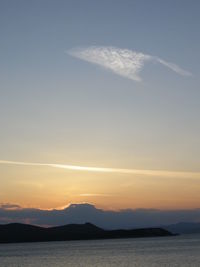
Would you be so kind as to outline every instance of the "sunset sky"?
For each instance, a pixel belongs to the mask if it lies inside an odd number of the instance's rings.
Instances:
[[[99,1],[89,0],[33,0],[0,0],[0,7],[0,131],[0,204],[6,203],[45,209],[61,208],[73,203],[91,203],[103,209],[151,208],[166,209],[189,209],[200,208],[200,52],[200,36],[199,32],[200,18],[200,0],[170,0],[166,1],[152,0],[103,0]]]

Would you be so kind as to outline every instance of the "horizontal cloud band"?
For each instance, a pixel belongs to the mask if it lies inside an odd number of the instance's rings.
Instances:
[[[98,226],[106,229],[133,228],[152,227],[169,224],[172,224],[180,222],[194,222],[198,222],[200,217],[200,209],[182,210],[168,210],[146,209],[132,209],[115,211],[98,209],[94,206],[90,204],[74,204],[68,205],[61,209],[43,210],[35,208],[24,208],[17,205],[8,203],[4,204],[0,205],[0,224],[15,222],[27,223],[31,224],[47,226],[47,225],[52,226],[74,223],[81,223],[90,222]]]
[[[84,171],[88,172],[109,173],[123,174],[132,175],[142,175],[147,176],[162,177],[187,178],[191,178],[200,179],[200,173],[198,172],[190,172],[176,171],[156,170],[146,170],[132,169],[112,168],[94,167],[84,166],[70,165],[64,164],[44,163],[21,162],[15,161],[10,161],[0,160],[0,164],[16,165],[27,166],[35,166],[59,168],[64,169],[71,171]]]
[[[148,61],[157,62],[167,67],[173,71],[181,75],[186,76],[191,76],[191,73],[183,69],[174,63],[168,62],[158,57],[149,55],[134,51],[126,49],[122,49],[110,46],[106,47],[102,46],[93,46],[85,48],[75,48],[67,51],[68,54],[74,57],[96,64],[112,71],[117,74],[136,81],[141,81],[139,74],[144,65],[144,63]]]

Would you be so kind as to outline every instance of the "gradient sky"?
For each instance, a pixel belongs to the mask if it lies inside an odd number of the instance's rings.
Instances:
[[[157,1],[111,0],[94,1],[90,0],[79,1],[45,0],[0,0],[0,74],[0,203],[15,203],[27,207],[52,208],[61,207],[71,203],[89,202],[106,209],[133,208],[199,208],[200,198],[200,91],[199,87],[200,81],[200,36],[199,32],[200,18],[200,2],[196,0]],[[120,54],[121,48],[131,53],[139,52],[152,58],[141,64],[140,80],[129,75],[130,68],[120,69],[117,61],[112,62],[112,69],[107,65],[112,55]],[[100,168],[99,170],[56,167],[51,164],[69,165]],[[176,64],[180,68],[176,73],[160,61]],[[107,61],[102,63],[100,49],[104,49]],[[40,163],[45,165],[26,165],[22,163]],[[112,48],[112,53],[107,51]],[[91,49],[96,49],[94,54]]]

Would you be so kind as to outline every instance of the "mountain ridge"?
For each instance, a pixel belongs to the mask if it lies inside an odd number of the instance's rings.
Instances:
[[[0,225],[0,243],[8,243],[31,242],[59,241],[80,240],[104,239],[129,238],[150,237],[173,236],[171,232],[161,228],[146,228],[126,230],[122,229],[114,230],[106,230],[96,226],[96,225],[86,222],[88,223],[82,224],[70,224],[61,226],[51,227],[46,228],[27,224],[15,223]]]
[[[116,211],[117,210],[104,210],[88,203],[77,204],[73,204],[61,209],[46,210],[34,208],[25,208],[18,206],[20,205],[6,203],[6,205],[0,205],[0,224],[4,224],[13,222],[24,223],[46,227],[51,227],[69,224],[83,224],[87,221],[104,229],[112,230],[121,228],[126,229],[156,227],[161,227],[165,228],[173,224],[176,224],[180,222],[198,222],[200,215],[200,209],[186,210],[169,210],[147,209],[124,209]]]

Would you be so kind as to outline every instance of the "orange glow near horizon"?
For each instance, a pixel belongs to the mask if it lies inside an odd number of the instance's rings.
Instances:
[[[61,209],[72,203],[91,203],[97,207],[107,210],[111,210],[144,208],[169,209],[188,209],[199,208],[200,198],[199,192],[200,190],[200,180],[195,177],[190,178],[175,176],[176,172],[170,173],[168,178],[165,172],[165,177],[161,179],[159,176],[149,175],[142,173],[131,173],[127,174],[119,172],[106,172],[76,171],[63,168],[49,168],[49,166],[39,166],[11,165],[0,165],[1,175],[5,174],[9,179],[2,181],[0,199],[0,203],[16,203],[23,207],[27,207],[45,209]]]

